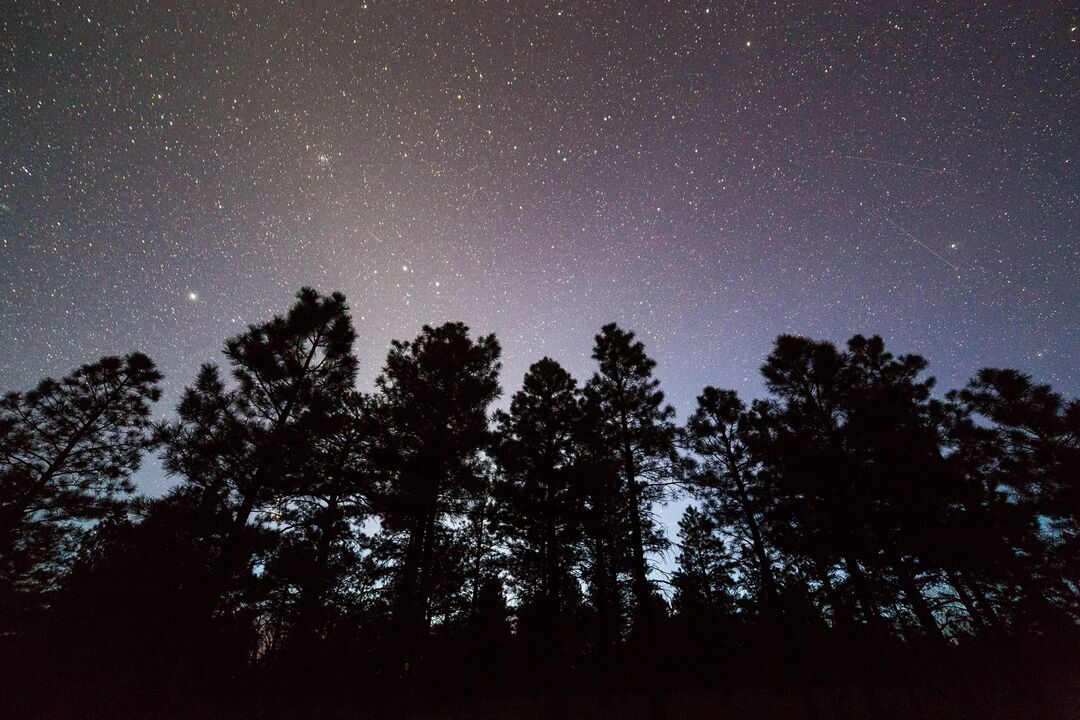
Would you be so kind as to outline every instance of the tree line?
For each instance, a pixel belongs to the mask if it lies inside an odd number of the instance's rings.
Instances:
[[[981,369],[966,386],[937,397],[923,357],[888,353],[881,338],[856,336],[845,345],[780,335],[761,368],[768,396],[746,403],[734,391],[705,387],[685,424],[676,423],[642,341],[613,323],[595,335],[593,376],[581,383],[550,357],[533,363],[505,410],[492,410],[500,394],[500,343],[457,322],[423,329],[413,341],[393,341],[373,393],[356,390],[356,336],[344,296],[304,288],[289,311],[224,342],[225,366],[205,364],[166,421],[153,420],[162,376],[144,354],[105,358],[0,402],[0,673],[22,707],[94,701],[110,711],[182,697],[325,703],[403,713],[529,697],[554,717],[568,718],[585,699],[603,709],[638,696],[652,718],[668,714],[672,694],[760,689],[787,693],[804,717],[841,717],[856,705],[882,716],[898,699],[929,717],[1011,693],[1028,707],[1047,707],[1046,680],[1077,657],[1080,582],[1080,405],[1016,370]],[[161,497],[133,496],[132,474],[151,452],[177,484]],[[657,507],[676,499],[690,499],[673,542],[657,518]],[[670,574],[655,560],[664,554],[676,561]]]

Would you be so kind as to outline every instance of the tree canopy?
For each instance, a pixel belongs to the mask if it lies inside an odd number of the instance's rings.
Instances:
[[[609,708],[628,695],[646,696],[652,717],[669,715],[679,692],[772,687],[797,699],[806,717],[819,717],[826,702],[841,708],[853,686],[871,707],[905,692],[939,699],[944,707],[1027,707],[1076,655],[1080,614],[1080,404],[1017,370],[982,369],[962,388],[938,394],[924,357],[889,352],[881,338],[855,335],[845,345],[790,335],[779,336],[761,368],[764,396],[747,402],[731,390],[706,386],[681,426],[659,385],[655,363],[634,333],[609,323],[594,338],[595,373],[582,385],[553,358],[540,358],[501,406],[500,343],[457,322],[424,327],[413,340],[394,340],[371,391],[357,389],[356,337],[344,296],[302,289],[290,309],[224,342],[228,376],[212,362],[202,366],[172,412],[152,420],[161,377],[147,356],[108,357],[0,401],[0,550],[3,611],[0,669],[30,704],[50,687],[99,687],[109,712],[133,712],[157,691],[359,704],[390,714],[538,696],[551,717],[569,718],[586,696]],[[177,483],[159,497],[135,496],[131,475],[150,452]],[[677,528],[665,529],[657,512],[673,500],[685,504]]]

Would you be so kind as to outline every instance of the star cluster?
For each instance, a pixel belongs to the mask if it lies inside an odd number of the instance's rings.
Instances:
[[[0,386],[14,390],[107,353],[143,350],[167,373],[167,405],[230,335],[285,308],[300,285],[346,292],[355,313],[364,386],[369,386],[392,338],[412,338],[423,323],[462,319],[478,332],[498,332],[505,352],[504,386],[513,391],[528,363],[550,354],[584,379],[593,333],[613,319],[642,335],[682,416],[705,383],[760,394],[757,368],[777,333],[791,332],[842,341],[856,332],[882,334],[893,351],[925,353],[944,387],[957,386],[982,365],[1019,367],[1069,393],[1080,388],[1080,17],[1070,3],[613,2],[337,1],[207,3],[30,1],[6,12],[0,118],[0,322],[7,332],[0,360]]]

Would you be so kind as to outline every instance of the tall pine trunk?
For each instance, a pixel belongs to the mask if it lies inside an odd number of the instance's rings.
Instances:
[[[632,576],[639,628],[637,643],[638,655],[646,672],[648,683],[649,714],[652,720],[663,720],[666,716],[666,711],[660,676],[661,669],[656,661],[656,629],[655,604],[647,574],[647,564],[644,551],[644,525],[641,515],[641,487],[637,477],[637,471],[632,448],[624,442],[623,449],[623,463],[625,468],[631,526],[631,548],[633,556]]]
[[[980,609],[975,602],[971,594],[964,584],[958,573],[952,570],[947,570],[946,575],[957,596],[968,614],[972,624],[977,634],[984,632],[988,629],[989,625],[987,620]]]
[[[883,545],[890,564],[896,575],[907,602],[914,612],[928,638],[936,644],[940,645],[945,642],[945,637],[926,599],[918,585],[914,574],[909,563],[896,552],[889,543],[885,541]]]
[[[778,604],[778,594],[771,566],[766,549],[762,532],[750,500],[744,479],[741,473],[736,469],[734,473],[734,478],[739,496],[740,507],[751,536],[752,548],[757,561],[767,599],[770,605],[774,607]]]
[[[544,511],[544,539],[541,549],[541,560],[544,586],[543,593],[548,640],[545,649],[545,695],[549,713],[554,720],[565,720],[568,716],[566,681],[563,662],[562,611],[558,546],[555,528],[553,500],[550,479],[545,484]]]
[[[295,654],[302,662],[307,663],[307,654],[314,648],[324,622],[322,615],[328,581],[330,552],[336,537],[334,529],[334,516],[339,500],[336,495],[330,498],[325,509],[326,515],[324,522],[320,523],[320,531],[311,576],[303,588],[299,602],[296,622],[294,628],[294,646]]]

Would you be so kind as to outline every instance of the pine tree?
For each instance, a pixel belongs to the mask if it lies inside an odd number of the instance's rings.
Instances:
[[[605,707],[610,705],[618,668],[622,656],[620,643],[624,635],[627,610],[632,605],[625,577],[631,562],[628,547],[628,519],[624,504],[623,481],[618,461],[611,453],[598,399],[583,394],[580,420],[575,435],[575,461],[571,469],[573,485],[578,488],[582,499],[582,581],[587,590],[590,635],[588,641],[594,664],[600,704]]]
[[[188,644],[194,637],[203,637],[205,618],[196,617],[191,609],[192,587],[204,588],[221,541],[232,519],[222,504],[207,501],[207,495],[194,486],[183,485],[158,498],[134,498],[125,514],[108,517],[86,536],[72,568],[56,598],[48,640],[67,651],[86,678],[109,687],[121,683],[135,687],[160,688],[174,672],[178,654],[190,650]],[[249,618],[238,612],[231,615],[228,629],[220,633],[213,648],[201,648],[201,657],[214,657],[217,667],[227,666],[234,671],[242,669],[255,645]],[[253,547],[265,547],[271,538],[263,534],[258,539],[248,538]]]
[[[323,298],[313,289],[303,288],[289,311],[226,341],[225,350],[237,385],[228,389],[214,366],[203,366],[195,385],[185,391],[178,410],[178,419],[162,427],[166,469],[227,504],[233,519],[217,553],[213,577],[209,580],[204,597],[196,601],[197,611],[212,615],[233,575],[249,564],[251,555],[244,542],[253,513],[271,508],[304,486],[303,468],[313,440],[335,402],[353,387],[357,363],[352,348],[355,335],[344,296],[338,293]]]
[[[575,432],[580,421],[579,392],[574,379],[553,360],[545,358],[531,366],[525,377],[522,389],[513,396],[509,411],[496,414],[499,440],[496,449],[502,480],[497,487],[501,536],[508,547],[511,575],[518,591],[527,602],[541,602],[557,613],[560,592],[576,561],[575,549],[580,537],[579,499],[571,482],[575,451]]]
[[[574,571],[581,559],[583,490],[574,484],[578,444],[577,436],[582,416],[577,382],[555,361],[545,357],[529,368],[520,391],[514,394],[509,411],[497,413],[498,437],[495,454],[502,474],[496,489],[499,533],[507,552],[510,575],[521,600],[520,605],[527,615],[531,609],[540,620],[534,632],[546,642],[540,653],[548,702],[555,716],[566,716],[563,645],[564,619],[568,602],[577,597],[572,588],[578,582]]]
[[[436,328],[425,326],[415,341],[394,341],[377,384],[382,397],[375,457],[380,469],[379,513],[385,533],[400,540],[399,562],[392,589],[403,666],[412,668],[422,659],[438,578],[436,573],[446,553],[447,520],[462,518],[488,482],[481,451],[490,446],[487,409],[500,392],[498,381],[500,347],[493,334],[472,339],[463,323],[448,323]]]
[[[941,640],[940,625],[923,593],[923,584],[938,571],[928,560],[924,539],[943,522],[955,487],[940,453],[941,438],[928,400],[933,379],[917,379],[927,364],[921,357],[908,355],[897,358],[886,352],[880,338],[853,337],[844,353],[828,343],[781,335],[762,372],[778,402],[761,407],[762,443],[758,450],[781,494],[776,526],[796,524],[799,535],[789,537],[789,548],[810,555],[823,583],[829,584],[828,567],[838,560],[869,624],[880,627],[883,621],[880,600],[894,592],[884,581],[894,582],[928,636]]]
[[[752,419],[735,392],[707,386],[697,400],[697,408],[688,420],[682,435],[683,442],[699,463],[692,474],[696,492],[704,498],[708,511],[736,530],[743,541],[747,556],[751,560],[744,569],[748,577],[756,578],[761,597],[768,606],[776,606],[778,591],[770,550],[766,540],[765,512],[771,499],[758,474],[759,464],[751,452]]]
[[[13,583],[34,580],[49,584],[54,576],[45,566],[60,562],[64,543],[78,527],[110,515],[133,488],[129,479],[152,444],[150,405],[160,397],[159,383],[162,377],[148,357],[138,352],[124,357],[106,357],[77,369],[59,381],[47,379],[27,393],[11,393],[0,399],[0,580],[9,592]]]
[[[332,621],[334,598],[345,590],[339,584],[351,575],[358,561],[360,528],[370,514],[376,470],[371,466],[377,411],[375,398],[351,390],[336,400],[329,411],[308,432],[309,452],[304,453],[304,464],[298,471],[305,481],[281,499],[276,523],[281,529],[281,542],[267,568],[268,575],[288,598],[291,660],[310,665],[327,627]]]
[[[955,390],[938,407],[939,422],[942,428],[944,458],[959,487],[955,500],[948,508],[948,517],[927,540],[929,550],[968,616],[970,629],[976,633],[988,633],[1000,639],[1007,634],[1001,611],[1013,602],[1020,578],[1030,574],[1030,563],[1020,559],[1041,557],[1043,552],[1037,512],[1031,502],[1014,502],[1011,489],[1002,483],[999,471],[1004,452],[994,426],[976,421],[970,406],[958,401]]]
[[[726,543],[720,534],[718,522],[707,513],[691,505],[684,512],[679,522],[677,569],[671,578],[674,591],[673,608],[677,614],[693,619],[705,626],[720,617],[733,613],[735,608],[733,571],[734,563]]]
[[[969,442],[960,445],[970,451],[973,436],[981,441],[977,446],[982,452],[982,465],[979,483],[986,512],[994,519],[990,526],[997,531],[992,537],[1012,537],[1013,546],[987,558],[991,546],[979,544],[984,580],[972,577],[969,584],[977,599],[984,585],[1011,586],[1027,598],[1026,605],[1038,605],[1050,597],[1080,618],[1080,482],[1080,399],[1067,401],[1048,385],[1035,383],[1029,376],[1014,370],[983,369],[965,388],[949,396],[968,421],[960,426]],[[1015,564],[1015,557],[1037,558],[1037,568]],[[988,622],[993,620],[992,602],[982,598]],[[1042,535],[1039,545],[1030,539],[1033,532]],[[1040,532],[1039,523],[1045,521],[1047,532]]]
[[[675,451],[676,426],[673,421],[674,409],[664,403],[664,396],[653,373],[656,363],[645,352],[644,344],[636,340],[634,335],[612,323],[603,327],[595,342],[593,356],[600,368],[586,386],[585,393],[595,408],[606,450],[616,464],[621,482],[621,499],[627,522],[631,585],[634,598],[640,654],[648,665],[653,663],[648,651],[654,641],[661,603],[649,578],[650,568],[646,554],[647,548],[664,542],[655,527],[651,512],[653,503],[664,497],[679,464]],[[650,698],[652,716],[659,717],[664,714],[659,688],[654,685]]]

